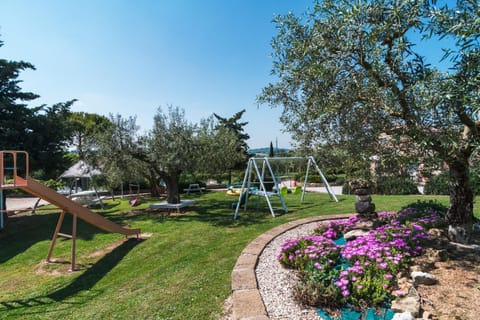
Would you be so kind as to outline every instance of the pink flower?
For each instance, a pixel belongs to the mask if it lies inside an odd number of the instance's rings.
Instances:
[[[393,294],[399,297],[401,297],[405,295],[405,293],[401,290],[395,290]]]

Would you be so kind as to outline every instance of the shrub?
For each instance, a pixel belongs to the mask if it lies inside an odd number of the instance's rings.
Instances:
[[[441,173],[439,174],[431,177],[426,183],[424,189],[424,194],[429,195],[448,195],[449,193],[449,180],[448,173]]]
[[[327,283],[315,281],[300,281],[293,289],[293,297],[303,305],[307,305],[314,306],[319,305],[330,308],[340,308],[343,302],[343,300],[339,288],[331,285]]]
[[[345,177],[338,177],[338,175],[334,183],[334,184],[340,186],[340,185],[344,185],[346,181]]]
[[[292,239],[285,242],[281,248],[281,252],[278,257],[281,264],[288,267],[298,269],[302,271],[308,270],[312,266],[314,267],[319,265],[329,266],[333,260],[335,260],[338,256],[338,248],[336,248],[335,243],[330,239],[326,237],[313,235],[315,236],[308,236],[297,239]]]
[[[423,250],[422,244],[428,239],[427,229],[435,226],[444,219],[432,209],[423,209],[426,205],[418,205],[419,209],[413,208],[407,208],[398,213],[390,212],[379,213],[379,226],[367,234],[342,244],[335,244],[331,239],[337,238],[341,232],[345,232],[353,228],[361,220],[356,217],[335,221],[320,226],[314,230],[321,235],[303,237],[286,241],[282,246],[278,259],[283,265],[300,270],[300,283],[295,290],[295,297],[303,303],[312,304],[319,304],[323,307],[332,307],[332,303],[339,305],[349,305],[355,308],[375,307],[384,306],[390,303],[394,296],[401,296],[408,293],[398,290],[396,275],[407,267],[411,257],[421,254]]]
[[[401,212],[407,209],[415,209],[420,216],[423,216],[429,214],[432,210],[439,214],[443,216],[445,216],[448,210],[448,207],[435,200],[425,200],[423,201],[419,200],[416,202],[414,202],[402,207]]]
[[[433,195],[449,195],[449,176],[448,172],[443,172],[439,174],[431,177],[426,183],[424,189],[424,194]],[[470,172],[470,177],[469,175],[470,182],[470,186],[474,195],[480,195],[480,169],[472,168]]]
[[[377,181],[377,185],[375,189],[374,193],[378,194],[389,195],[400,195],[417,194],[419,193],[418,189],[416,185],[412,179],[408,177],[380,177]]]
[[[64,187],[64,185],[63,181],[59,180],[49,179],[50,180],[42,181],[42,182],[44,185],[52,189],[56,190],[60,189]]]

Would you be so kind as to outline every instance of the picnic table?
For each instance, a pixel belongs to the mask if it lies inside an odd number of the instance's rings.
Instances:
[[[100,205],[103,209],[103,205],[102,200],[106,197],[99,197],[97,192],[93,190],[91,191],[83,191],[71,194],[69,197],[71,200],[82,205],[92,206],[98,203],[100,203]]]
[[[205,188],[200,186],[199,184],[190,184],[188,188],[182,190],[184,190],[188,196],[190,192],[200,192],[200,194],[203,194],[203,191],[205,191]]]

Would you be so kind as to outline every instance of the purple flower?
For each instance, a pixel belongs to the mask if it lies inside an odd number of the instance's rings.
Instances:
[[[401,290],[395,290],[393,294],[399,297],[401,297],[405,295],[405,294],[406,293]]]

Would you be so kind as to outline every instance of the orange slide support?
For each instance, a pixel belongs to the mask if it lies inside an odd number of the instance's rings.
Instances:
[[[109,232],[122,234],[127,236],[134,235],[139,239],[140,229],[133,229],[121,226],[111,221],[49,188],[38,182],[29,176],[28,171],[28,153],[24,151],[8,150],[0,151],[0,189],[19,188],[29,193],[45,200],[63,210],[59,217],[46,260],[49,262],[58,236],[66,237],[72,240],[72,247],[71,270],[75,270],[75,259],[77,228],[77,217],[105,231]],[[67,212],[73,215],[72,226],[72,234],[61,233],[60,230],[62,226],[65,215]]]
[[[31,194],[41,198],[58,207],[65,211],[75,215],[79,218],[105,231],[127,235],[137,235],[140,233],[140,229],[131,229],[127,227],[123,227],[107,219],[96,213],[49,188],[30,177],[26,180],[16,176],[15,185],[19,188]]]

